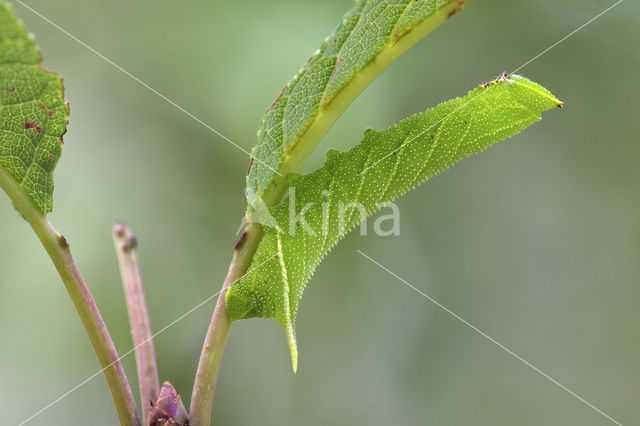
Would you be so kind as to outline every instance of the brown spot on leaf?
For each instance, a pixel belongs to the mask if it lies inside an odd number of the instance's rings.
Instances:
[[[249,175],[251,168],[254,162],[254,157],[251,157],[251,159],[250,164],[247,171],[247,175]]]
[[[265,114],[267,114],[275,105],[282,97],[285,91],[288,89],[289,85],[288,83],[287,85],[285,85],[278,96],[269,107],[266,111]],[[313,55],[310,59],[309,57],[309,62],[313,57]]]
[[[7,93],[11,93],[15,92],[15,88],[13,87],[6,87],[5,90]]]
[[[24,126],[25,129],[34,129],[38,132],[36,133],[41,133],[42,129],[41,128],[36,122],[32,121],[25,121]]]
[[[38,108],[41,109],[45,109],[46,107],[43,103],[39,103]]]
[[[49,110],[48,112],[48,116],[51,117],[54,115],[55,115],[55,111],[53,110]]]

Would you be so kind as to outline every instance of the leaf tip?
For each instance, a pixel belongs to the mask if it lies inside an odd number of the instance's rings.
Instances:
[[[293,372],[296,373],[298,366],[298,352],[296,340],[295,335],[295,331],[292,324],[288,323],[285,327],[287,338],[291,356],[292,368]]]
[[[558,108],[563,108],[564,102],[560,101],[558,98],[545,88],[537,83],[517,74],[513,74],[507,75],[504,73],[487,83],[490,85],[496,83],[505,83],[509,84],[513,83],[524,88],[549,101]],[[486,87],[485,82],[480,86]]]
[[[447,18],[449,18],[451,17],[462,10],[462,8],[466,2],[468,0],[456,0],[455,5],[455,7],[451,10],[449,12]]]
[[[295,347],[290,347],[291,351],[292,368],[294,375],[297,371],[298,365],[298,356],[297,347],[293,346]]]

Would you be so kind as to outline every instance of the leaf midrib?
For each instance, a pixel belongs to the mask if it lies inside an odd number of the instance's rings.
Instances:
[[[288,187],[287,177],[291,172],[295,172],[300,169],[319,141],[333,124],[346,109],[375,78],[408,49],[430,32],[448,19],[454,11],[458,11],[466,0],[453,1],[437,10],[432,15],[399,36],[391,34],[391,39],[385,46],[361,71],[357,73],[338,90],[328,98],[326,92],[330,84],[327,83],[317,115],[311,119],[309,123],[289,145],[284,145],[284,158],[279,169],[280,175],[274,177],[262,196],[266,207],[271,207],[281,201]],[[413,5],[413,1],[406,6],[403,15]],[[400,18],[396,24],[401,22]]]

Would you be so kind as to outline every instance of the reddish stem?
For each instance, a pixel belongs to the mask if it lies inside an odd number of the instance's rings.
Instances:
[[[136,253],[137,241],[127,224],[118,223],[114,227],[113,236],[121,273],[132,333],[139,383],[143,420],[147,424],[153,402],[157,400],[160,390],[157,366],[153,342],[153,337],[146,302],[143,285]]]

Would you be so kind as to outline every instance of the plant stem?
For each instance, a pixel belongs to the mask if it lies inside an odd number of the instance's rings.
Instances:
[[[353,78],[348,88],[344,88],[332,99],[320,105],[319,110],[300,138],[291,144],[286,155],[272,179],[269,185],[260,196],[267,208],[277,204],[284,196],[287,190],[289,173],[298,171],[311,153],[319,140],[343,112],[357,97],[387,66],[424,36],[461,9],[466,0],[449,1],[430,17],[390,42],[385,50],[379,54]],[[225,294],[229,287],[241,278],[248,268],[262,236],[261,226],[251,222],[236,249],[226,278],[223,284],[206,337],[199,364],[191,402],[191,426],[209,426],[215,384],[224,346],[231,322],[226,309]],[[297,147],[295,155],[291,153]]]
[[[120,268],[132,333],[139,383],[143,424],[147,424],[151,408],[159,396],[160,388],[152,333],[140,271],[136,253],[137,240],[127,225],[122,223],[117,223],[114,227],[113,237]]]
[[[251,223],[244,231],[241,238],[236,245],[231,263],[226,277],[222,286],[204,343],[199,363],[192,394],[190,412],[190,426],[210,426],[213,399],[218,372],[231,322],[226,309],[225,298],[226,291],[244,275],[249,267],[263,234],[261,226],[256,223]]]
[[[103,369],[115,403],[121,425],[128,426],[139,426],[140,422],[132,392],[114,345],[104,322],[87,286],[84,281],[73,260],[66,239],[55,230],[46,217],[36,206],[14,178],[4,168],[0,167],[0,186],[4,189],[16,208],[33,229],[43,245],[64,283],[85,328]]]

